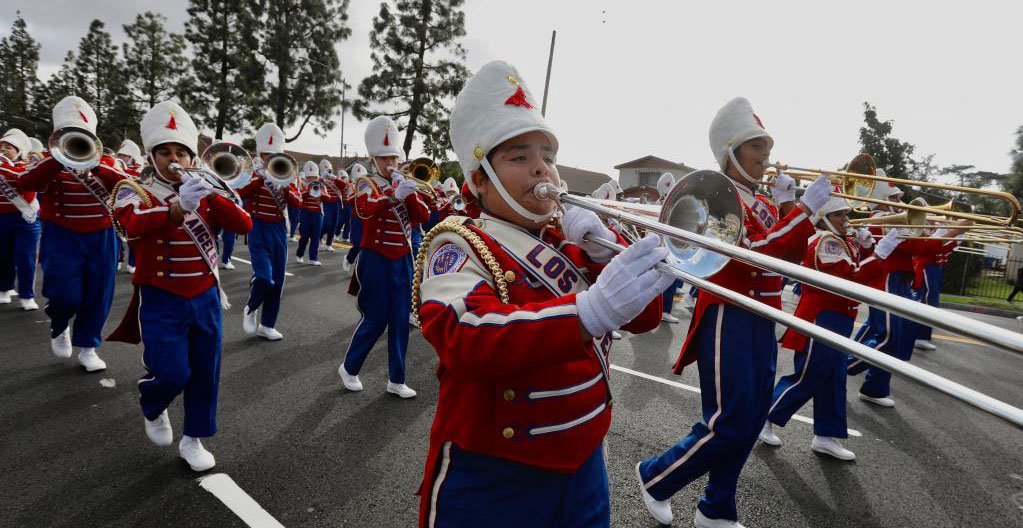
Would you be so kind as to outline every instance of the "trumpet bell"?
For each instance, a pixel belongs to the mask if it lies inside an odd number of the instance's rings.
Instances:
[[[688,174],[679,180],[665,199],[658,218],[660,222],[680,229],[698,234],[732,245],[740,241],[744,231],[742,202],[735,185],[724,175],[719,172],[708,170],[700,170]],[[701,278],[712,276],[726,266],[730,257],[673,238],[661,237],[669,251],[669,264]]]
[[[843,193],[852,197],[863,198],[870,198],[873,192],[875,186],[876,180],[863,178],[856,178],[851,175],[846,175],[841,181]],[[847,165],[844,171],[849,173],[875,176],[877,172],[876,162],[868,153],[860,153],[855,156]],[[867,203],[861,200],[857,200],[850,198],[846,200],[852,210],[862,210],[867,207]]]
[[[96,167],[99,163],[103,148],[101,140],[94,134],[85,129],[76,127],[66,127],[54,131],[48,139],[48,147],[53,158],[66,167],[76,170],[87,170]]]
[[[273,184],[283,187],[291,184],[295,179],[297,175],[298,164],[294,157],[284,153],[279,153],[269,156],[265,163],[265,175],[270,178]]]
[[[200,158],[203,164],[207,167],[228,186],[233,189],[241,188],[251,180],[253,167],[251,158],[245,149],[232,143],[222,142],[211,145],[205,150]]]

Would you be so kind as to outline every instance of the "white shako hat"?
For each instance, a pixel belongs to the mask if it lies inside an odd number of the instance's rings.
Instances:
[[[274,123],[265,123],[257,130],[256,137],[256,155],[264,153],[273,154],[284,153],[284,146],[285,140],[283,131]]]
[[[368,174],[366,169],[361,163],[356,163],[352,165],[351,178],[353,179],[361,177],[366,177]]]
[[[769,143],[769,147],[773,147],[774,143],[773,139],[765,129],[759,117],[755,114],[749,101],[742,97],[736,97],[719,109],[710,126],[709,135],[710,146],[713,154],[722,172],[725,172],[729,159],[743,177],[750,182],[755,182],[739,164],[734,154],[735,150],[745,142],[758,137],[765,137]]]
[[[43,144],[40,140],[34,137],[29,137],[30,145],[30,151],[35,152],[42,152],[45,150],[45,146]]]
[[[529,132],[539,131],[547,136],[555,153],[559,150],[559,142],[553,130],[547,125],[531,92],[515,67],[505,61],[493,61],[486,64],[468,80],[456,99],[450,118],[450,137],[453,148],[458,158],[467,186],[474,197],[479,195],[471,174],[481,166],[506,203],[522,216],[538,222],[547,218],[528,211],[511,198],[500,182],[486,158],[491,150],[505,141]]]
[[[614,187],[609,183],[605,182],[592,192],[591,195],[594,198],[605,200],[615,200]]]
[[[372,157],[376,157],[397,156],[401,162],[404,160],[404,153],[399,147],[399,134],[397,125],[388,116],[378,116],[369,122],[365,131],[364,137],[368,154]]]
[[[659,177],[657,184],[657,190],[661,199],[663,200],[675,185],[675,178],[673,174],[669,172],[665,172]]]
[[[325,176],[328,175],[332,175],[333,169],[331,162],[327,159],[321,159],[319,163],[319,170],[320,174]]]
[[[442,188],[445,193],[449,193],[459,194],[459,189],[457,183],[453,177],[449,177],[443,181]]]
[[[336,173],[336,178],[342,180],[349,180],[349,177],[348,172],[342,169],[338,169]]]
[[[832,196],[828,200],[812,217],[813,224],[827,217],[826,215],[839,211],[851,209],[847,201],[843,198]]]
[[[125,139],[121,144],[116,154],[119,155],[126,155],[131,157],[135,163],[141,164],[142,155],[139,146],[133,141],[129,139]]]
[[[314,178],[319,177],[319,166],[314,162],[310,160],[305,162],[302,172],[305,178]]]
[[[147,153],[151,153],[157,146],[167,143],[178,143],[189,149],[193,157],[198,154],[198,129],[190,117],[178,103],[171,101],[164,101],[154,106],[146,113],[141,122],[140,131],[144,149]]]
[[[29,138],[22,130],[15,128],[11,128],[0,138],[0,142],[6,142],[15,148],[18,152],[18,158],[26,157],[31,150],[31,143]]]
[[[95,135],[98,120],[94,110],[84,99],[76,96],[67,96],[55,105],[52,112],[52,119],[54,126],[54,131],[67,127],[71,127],[84,128]]]

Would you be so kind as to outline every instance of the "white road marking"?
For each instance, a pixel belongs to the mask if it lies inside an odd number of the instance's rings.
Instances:
[[[610,364],[612,369],[642,378],[685,390],[699,395],[702,391],[696,387],[675,381],[662,378],[614,364]],[[792,419],[801,422],[812,425],[814,423],[812,419],[797,414],[792,416]],[[850,436],[860,437],[863,434],[853,429],[847,429]]]
[[[106,388],[112,388],[116,387],[116,383],[115,379],[109,378],[104,378],[99,381],[100,385]]]
[[[208,491],[216,497],[251,528],[285,528],[282,524],[274,518],[243,490],[233,480],[229,475],[221,473],[201,477],[198,481],[200,486]]]
[[[236,257],[232,256],[231,259],[234,260],[247,264],[251,266],[252,264],[250,261],[246,260]],[[294,276],[294,274],[285,271],[285,275],[288,276]]]

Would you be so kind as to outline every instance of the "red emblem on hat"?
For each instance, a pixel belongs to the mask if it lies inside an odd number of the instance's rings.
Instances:
[[[533,109],[534,107],[528,100],[522,87],[518,85],[516,92],[505,101],[504,105],[510,105],[524,107],[528,109]]]
[[[390,145],[388,135],[389,134],[385,133],[384,142],[383,140],[383,145],[388,146]]]
[[[268,145],[272,145],[273,143],[273,136],[272,134],[269,136]]]
[[[165,127],[168,129],[176,130],[177,128],[175,117],[172,113],[170,119],[166,125]]]
[[[80,110],[78,110],[78,112],[83,121],[83,122],[88,123],[89,121],[85,114]]]
[[[753,112],[751,112],[757,124],[760,128],[765,129],[765,128],[760,118]]]

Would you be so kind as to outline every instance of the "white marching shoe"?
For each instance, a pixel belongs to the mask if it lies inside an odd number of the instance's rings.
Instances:
[[[20,298],[21,307],[24,311],[28,311],[37,310],[39,307],[34,298]]]
[[[233,262],[229,260],[229,261],[222,263],[221,266],[223,269],[230,270],[234,270],[235,268]]]
[[[343,364],[339,367],[338,372],[346,389],[356,392],[363,390],[363,386],[358,376],[349,374],[345,369]]]
[[[663,313],[660,321],[665,322],[672,324],[676,324],[680,322],[678,318],[669,313]]]
[[[329,250],[327,249],[331,246],[326,245],[328,244],[322,243],[319,246],[319,250],[324,251]]]
[[[659,501],[653,498],[646,490],[640,472],[640,463],[638,462],[635,467],[635,471],[641,494],[643,500],[649,513],[661,524],[670,525],[673,520],[673,514],[669,500]]]
[[[95,348],[87,347],[79,347],[78,362],[84,367],[87,372],[93,372],[105,370],[107,367],[106,363],[97,355]]]
[[[418,393],[403,383],[398,384],[388,381],[386,392],[396,395],[404,399],[414,398]]]
[[[343,271],[350,273],[352,270],[352,263],[347,260],[347,257],[343,262]]]
[[[200,439],[191,437],[184,435],[179,443],[179,453],[181,458],[185,460],[193,471],[200,472],[207,471],[215,466],[215,459],[213,455],[203,447]]]
[[[326,245],[323,249],[329,252],[336,252],[336,250],[332,244],[330,245]]]
[[[322,266],[322,262],[318,260],[310,260],[309,263],[310,265],[317,266]]]
[[[259,326],[258,309],[251,312],[246,304],[243,309],[243,329],[247,335],[251,335],[256,333]]]
[[[766,422],[759,435],[759,439],[766,444],[777,447],[782,445],[782,440],[773,432],[773,425],[770,421]]]
[[[866,395],[862,393],[858,394],[859,399],[879,406],[884,407],[890,408],[895,406],[895,403],[893,399],[889,397],[885,397],[877,398]]]
[[[165,409],[156,419],[151,421],[144,418],[145,426],[145,430],[148,437],[155,445],[163,447],[171,445],[173,441],[173,431],[169,419],[168,411]]]
[[[0,292],[0,304],[10,304],[12,301],[11,295],[9,291],[2,291],[4,292]]]
[[[819,436],[814,435],[811,444],[811,449],[816,452],[829,455],[840,460],[849,461],[855,460],[856,456],[853,452],[843,447],[841,443],[836,438]]]
[[[273,328],[264,326],[265,325],[259,325],[258,330],[258,335],[268,340],[273,341],[281,340],[283,336],[280,332]]]
[[[736,521],[732,521],[723,519],[713,519],[706,517],[698,508],[694,518],[694,527],[699,528],[745,528],[743,525]]]
[[[931,351],[936,350],[936,346],[932,342],[928,340],[919,340],[919,339],[915,341],[914,348]]]
[[[70,358],[72,354],[72,347],[70,337],[70,329],[68,326],[61,334],[56,337],[51,339],[51,349],[55,356],[63,359]]]
[[[128,265],[126,268],[126,272],[129,274],[134,274],[136,270],[136,267],[134,266]]]
[[[297,256],[296,258],[296,262],[300,263],[304,263],[304,258],[301,256]]]
[[[623,338],[622,334],[617,331],[612,330],[611,335],[612,339],[617,340],[619,340]]]
[[[414,327],[419,328],[420,328],[420,326],[416,320],[415,316],[414,314],[410,314],[409,319],[409,324]]]

